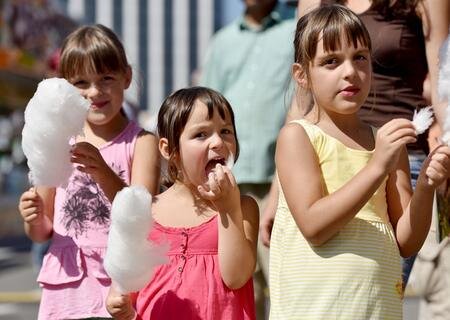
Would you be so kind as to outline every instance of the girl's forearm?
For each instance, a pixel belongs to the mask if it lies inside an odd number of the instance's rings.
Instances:
[[[44,242],[50,239],[52,235],[53,231],[53,228],[52,223],[46,215],[39,224],[32,224],[25,222],[24,223],[24,227],[25,233],[32,241],[37,242]]]
[[[418,183],[409,205],[398,221],[396,227],[396,236],[400,252],[403,257],[407,257],[413,255],[419,251],[423,244],[427,236],[430,227],[433,205],[434,189],[423,184]]]
[[[339,189],[315,202],[303,213],[303,217],[300,229],[307,240],[314,245],[323,245],[351,221],[372,196],[378,188],[386,176],[385,172],[377,167],[369,164],[365,167],[343,186]]]
[[[97,182],[110,202],[112,203],[114,199],[116,194],[125,187],[128,185],[111,169],[107,172],[96,178]]]
[[[242,213],[240,213],[240,217],[235,217],[235,215],[225,214],[220,214],[219,225],[219,230],[218,253],[220,270],[223,281],[230,289],[237,289],[242,287],[252,276],[256,263],[256,256],[251,243],[245,236],[243,224]]]

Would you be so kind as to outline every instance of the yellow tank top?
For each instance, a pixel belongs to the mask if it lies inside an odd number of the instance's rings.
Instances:
[[[272,232],[270,253],[269,281],[271,301],[270,319],[402,319],[401,265],[399,252],[393,230],[388,218],[385,188],[386,178],[367,203],[360,211],[338,234],[321,246],[313,246],[307,242],[298,228],[289,210],[281,186],[277,212]],[[317,126],[305,120],[294,121],[304,128],[317,155],[322,175],[322,183],[324,195],[333,193],[349,180],[365,166],[372,156],[373,152],[356,150],[349,148],[333,137],[328,135]],[[307,186],[299,186],[299,192]]]

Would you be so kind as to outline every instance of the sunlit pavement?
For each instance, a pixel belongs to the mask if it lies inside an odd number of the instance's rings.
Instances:
[[[32,320],[37,318],[37,314],[40,295],[40,290],[36,283],[36,276],[31,264],[29,249],[29,241],[23,237],[13,237],[15,238],[0,239],[0,320]]]

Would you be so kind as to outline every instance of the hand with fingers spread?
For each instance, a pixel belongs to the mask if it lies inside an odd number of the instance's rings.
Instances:
[[[106,300],[106,306],[107,310],[114,319],[121,320],[132,320],[136,319],[136,312],[133,307],[132,303],[132,299],[130,294],[121,294],[115,290],[114,286],[111,286]]]
[[[428,156],[422,167],[421,173],[418,179],[418,184],[421,183],[431,187],[436,188],[447,179],[449,178],[450,170],[450,148],[446,145],[440,145],[431,152]]]
[[[31,186],[31,188],[23,193],[20,198],[19,203],[19,210],[24,222],[30,225],[41,225],[44,219],[43,201],[39,194],[37,193],[35,188]]]
[[[229,168],[220,164],[217,164],[213,171],[209,172],[207,181],[202,185],[198,186],[199,194],[205,199],[211,201],[219,212],[229,212],[234,210],[240,206],[240,192],[234,177]]]
[[[106,176],[111,172],[110,168],[104,160],[102,156],[97,148],[91,144],[87,142],[79,142],[74,145],[71,150],[71,162],[77,164],[77,169],[82,172],[86,173],[90,175],[97,181],[102,177]]]
[[[416,140],[416,133],[415,128],[411,121],[404,119],[393,119],[381,127],[377,132],[375,144],[375,150],[372,159],[373,163],[382,168],[384,172],[389,173],[396,168],[400,153],[407,143],[414,143]]]

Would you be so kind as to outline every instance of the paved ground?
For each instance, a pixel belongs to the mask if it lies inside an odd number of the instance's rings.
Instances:
[[[40,296],[40,292],[35,280],[36,276],[31,265],[29,250],[29,242],[24,238],[9,238],[7,242],[14,240],[14,246],[4,246],[5,239],[0,240],[1,247],[0,248],[0,320],[29,320],[37,318],[38,305]]]

